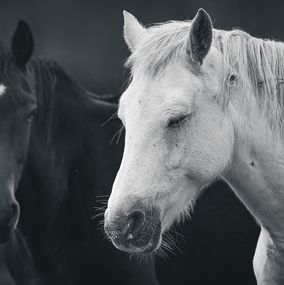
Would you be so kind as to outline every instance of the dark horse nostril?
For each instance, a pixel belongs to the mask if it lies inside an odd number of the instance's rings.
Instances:
[[[136,210],[132,212],[127,216],[127,221],[126,225],[125,234],[126,239],[132,239],[140,233],[141,233],[146,217],[145,213],[142,211],[140,210]]]

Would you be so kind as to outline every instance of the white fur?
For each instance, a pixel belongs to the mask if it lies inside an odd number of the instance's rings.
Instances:
[[[141,39],[146,31],[143,27],[144,26],[140,25],[136,18],[132,15],[126,11],[123,11],[124,19],[124,37],[126,42],[127,42],[129,49],[133,51],[139,43],[140,37]]]
[[[254,268],[259,285],[284,284],[284,143],[282,135],[283,110],[284,46],[280,43],[256,39],[241,31],[222,31],[214,30],[214,42],[201,67],[192,66],[187,57],[185,44],[191,27],[191,22],[170,22],[150,27],[135,43],[135,47],[127,63],[132,71],[132,82],[121,97],[118,115],[125,125],[126,133],[125,148],[122,163],[114,183],[112,192],[108,205],[108,217],[115,216],[118,211],[126,211],[139,200],[146,204],[154,205],[161,210],[162,229],[166,230],[172,223],[191,209],[201,189],[217,178],[222,178],[228,182],[259,223],[262,228],[254,260]],[[171,128],[167,126],[170,119],[182,115],[189,115],[180,128]],[[237,79],[232,82],[228,81],[232,74]],[[126,33],[126,42],[132,42],[132,36],[128,39]]]

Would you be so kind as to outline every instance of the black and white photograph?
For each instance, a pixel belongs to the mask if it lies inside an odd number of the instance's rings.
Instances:
[[[0,285],[284,285],[284,2],[280,0],[104,0],[0,0]]]

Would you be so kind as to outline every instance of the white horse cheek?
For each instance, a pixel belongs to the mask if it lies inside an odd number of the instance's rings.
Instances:
[[[224,170],[227,166],[232,156],[234,135],[231,122],[220,117],[213,119],[209,116],[210,119],[204,118],[201,114],[192,125],[193,131],[189,132],[187,138],[187,149],[185,157],[186,159],[185,165],[188,170],[188,175],[199,181],[201,185],[206,184],[221,175]]]

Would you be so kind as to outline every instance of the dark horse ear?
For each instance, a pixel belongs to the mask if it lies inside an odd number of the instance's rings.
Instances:
[[[213,31],[212,22],[210,17],[205,10],[199,9],[194,19],[193,19],[186,47],[186,51],[193,61],[202,64],[205,57],[209,51],[211,46],[212,40],[212,35]]]
[[[12,39],[11,48],[12,54],[15,58],[16,62],[20,67],[24,67],[31,57],[32,53],[33,53],[34,45],[33,37],[31,29],[28,24],[24,21],[20,20],[14,33]]]

